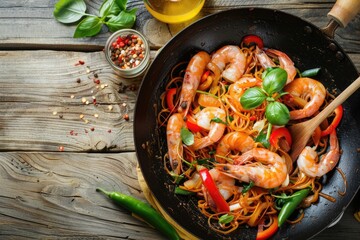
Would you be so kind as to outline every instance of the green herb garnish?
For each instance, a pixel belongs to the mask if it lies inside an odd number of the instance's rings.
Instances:
[[[77,22],[82,19],[78,24],[73,36],[75,38],[95,36],[101,31],[103,25],[105,24],[111,32],[126,28],[130,28],[135,24],[137,8],[129,9],[131,10],[126,9],[127,0],[104,0],[104,1],[99,10],[99,15],[95,15],[86,13],[86,5],[84,0],[60,0],[55,4],[55,8],[53,14],[56,20],[62,23],[68,24]]]

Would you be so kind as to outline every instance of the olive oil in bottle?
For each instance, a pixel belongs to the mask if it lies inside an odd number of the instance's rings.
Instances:
[[[144,4],[147,9],[151,14],[153,16],[160,21],[167,23],[174,24],[184,22],[189,20],[196,16],[199,13],[205,2],[205,0],[144,0]]]

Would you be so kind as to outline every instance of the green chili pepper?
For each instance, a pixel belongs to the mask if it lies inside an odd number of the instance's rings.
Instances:
[[[176,187],[174,193],[180,195],[193,195],[197,193],[189,191],[183,189],[179,187]]]
[[[130,211],[140,217],[155,228],[165,235],[168,239],[175,240],[180,240],[180,237],[174,228],[150,205],[135,198],[118,192],[109,192],[104,190],[100,188],[95,189],[105,194],[116,203],[122,207]]]
[[[290,196],[285,199],[285,202],[279,213],[278,218],[278,226],[280,227],[290,216],[295,210],[304,198],[309,194],[310,190],[310,188],[305,188],[294,193]]]

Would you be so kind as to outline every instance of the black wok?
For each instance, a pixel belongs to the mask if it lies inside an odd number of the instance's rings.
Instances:
[[[160,104],[159,97],[163,91],[168,80],[167,75],[173,66],[182,61],[188,61],[192,55],[201,50],[211,52],[224,45],[231,44],[239,44],[243,36],[250,34],[256,34],[263,39],[266,47],[278,49],[288,54],[295,63],[296,67],[302,70],[321,67],[321,71],[317,78],[329,89],[343,90],[359,75],[354,65],[344,51],[335,41],[314,25],[299,18],[280,11],[258,8],[240,8],[221,12],[206,17],[189,26],[168,42],[158,54],[144,77],[139,92],[135,111],[134,134],[137,157],[144,177],[151,191],[166,212],[179,224],[188,231],[201,239],[255,239],[257,229],[242,227],[230,235],[225,236],[208,229],[207,219],[198,211],[196,198],[178,196],[174,195],[174,186],[163,167],[162,156],[167,152],[165,129],[158,129],[156,117]],[[331,202],[323,198],[316,204],[305,210],[305,217],[301,222],[295,225],[285,224],[273,238],[306,239],[315,235],[324,229],[336,219],[342,213],[352,200],[360,186],[360,161],[357,149],[360,145],[360,112],[358,108],[360,104],[360,95],[358,91],[343,104],[345,113],[342,122],[338,129],[338,136],[343,153],[338,166],[345,173],[348,183],[345,196],[340,196],[337,192],[343,190],[344,186],[342,176],[335,170],[327,175],[322,192],[336,198],[336,202]]]

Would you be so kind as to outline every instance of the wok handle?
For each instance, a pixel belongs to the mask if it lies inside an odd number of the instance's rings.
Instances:
[[[342,27],[346,27],[349,22],[360,12],[360,0],[337,0],[335,4],[328,14],[328,17],[334,20],[338,23],[338,25]]]

